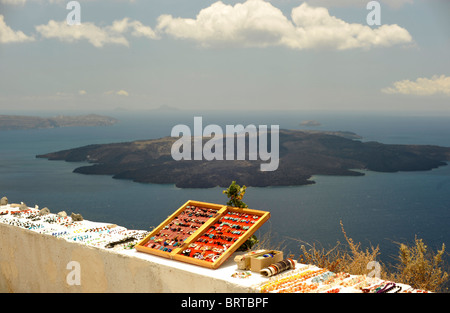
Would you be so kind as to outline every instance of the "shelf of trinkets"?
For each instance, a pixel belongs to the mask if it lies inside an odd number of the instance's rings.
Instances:
[[[172,253],[181,248],[188,239],[211,220],[216,218],[223,205],[219,205],[195,201],[188,201],[159,225],[159,226],[149,233],[150,234],[135,246],[138,251],[154,254],[165,257],[170,258]]]
[[[256,289],[264,293],[395,293],[420,292],[420,290],[416,290],[407,285],[391,282],[375,277],[370,277],[366,275],[353,275],[341,272],[335,273],[323,268],[319,268],[313,265],[307,264],[303,264],[294,270],[271,277],[269,280],[259,285]]]
[[[189,200],[155,229],[144,239],[135,246],[135,250],[210,268],[217,268],[253,234],[270,216],[269,212],[230,207],[229,206]],[[197,212],[199,216],[195,216]]]
[[[100,248],[112,249],[116,250],[133,248],[135,244],[143,239],[149,232],[141,230],[131,230],[112,224],[85,221],[73,221],[70,216],[60,216],[56,214],[40,214],[39,210],[35,208],[31,208],[24,210],[20,210],[14,207],[7,206],[7,208],[2,208],[0,212],[0,222],[5,224],[30,230],[44,235],[48,235],[74,242]]]
[[[194,242],[181,252],[182,255],[210,262],[214,262],[238,240],[253,225],[257,222],[260,217],[261,216],[229,211],[223,216]]]
[[[226,207],[218,213],[221,215],[207,227],[203,232],[198,234],[189,242],[187,246],[177,252],[174,259],[202,266],[213,268],[217,268],[235,251],[270,217],[270,213],[262,211],[230,207]]]
[[[209,219],[213,217],[219,210],[195,206],[188,206],[178,216],[156,234],[151,237],[145,245],[147,247],[164,251],[170,252],[177,247],[181,246],[188,237],[195,233],[195,231],[201,227]]]

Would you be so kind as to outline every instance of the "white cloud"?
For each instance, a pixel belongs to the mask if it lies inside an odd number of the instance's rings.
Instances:
[[[125,35],[130,31],[132,36],[139,37],[146,37],[152,39],[157,39],[158,37],[154,31],[149,27],[144,25],[139,21],[131,21],[127,18],[114,21],[111,26],[100,27],[90,22],[83,22],[79,25],[68,25],[66,21],[56,22],[58,21],[51,20],[45,25],[39,25],[34,28],[45,38],[55,38],[62,41],[71,42],[82,40],[86,40],[96,47],[102,47],[107,44],[113,44],[129,46],[129,42]]]
[[[382,93],[393,94],[416,95],[423,96],[438,95],[438,94],[450,96],[450,77],[443,75],[439,76],[435,75],[431,79],[427,78],[419,78],[415,81],[407,80],[398,81],[393,83],[393,86],[382,89]]]
[[[116,95],[123,96],[129,96],[129,93],[127,91],[123,90],[120,90],[116,92]]]
[[[88,93],[84,90],[79,90],[78,94],[81,95],[85,95]]]
[[[118,20],[113,22],[113,24],[108,28],[112,31],[119,33],[125,33],[131,31],[131,35],[137,37],[146,37],[150,39],[158,39],[158,35],[153,30],[151,27],[143,25],[140,21],[131,21],[127,18],[123,18],[122,20]]]
[[[269,3],[262,1],[248,1],[242,4],[238,3],[234,7],[230,5],[226,5],[221,2],[216,2],[209,7],[200,11],[196,19],[173,18],[171,15],[163,15],[158,18],[158,24],[157,29],[178,38],[184,38],[197,40],[206,46],[213,44],[223,42],[237,43],[249,46],[265,46],[279,43],[281,34],[292,32],[294,27],[283,14],[280,10],[274,7]]]
[[[8,43],[21,42],[34,41],[34,38],[26,35],[21,31],[15,31],[12,29],[5,23],[3,15],[0,15],[0,43]]]
[[[157,30],[181,39],[191,39],[206,47],[231,44],[249,47],[282,46],[301,50],[305,49],[326,48],[341,50],[359,48],[384,47],[399,44],[410,43],[413,39],[407,30],[397,25],[384,25],[375,29],[365,25],[346,22],[336,17],[330,15],[328,9],[321,7],[312,7],[305,2],[291,11],[291,21],[277,8],[262,0],[248,0],[243,3],[239,3],[233,6],[217,2],[199,12],[195,19],[185,18],[175,18],[170,15],[161,15],[158,19]]]
[[[290,38],[290,46],[301,49],[319,47],[334,48],[340,50],[344,50],[358,48],[385,47],[397,44],[411,42],[412,38],[408,31],[397,25],[383,25],[374,29],[366,25],[353,23],[349,23],[330,15],[326,8],[316,7],[311,7],[303,3],[302,5],[292,10],[292,19],[296,26],[296,32],[294,37]]]
[[[80,40],[87,40],[96,47],[102,47],[106,44],[116,44],[128,46],[129,44],[126,38],[120,34],[115,33],[110,31],[106,28],[101,28],[90,22],[84,22],[79,25],[68,25],[66,21],[59,22],[51,20],[45,25],[39,25],[34,28],[45,38],[54,38],[68,42],[74,42]]]

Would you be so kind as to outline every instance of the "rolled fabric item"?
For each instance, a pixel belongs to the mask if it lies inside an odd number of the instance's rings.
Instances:
[[[289,258],[273,264],[267,267],[262,269],[260,272],[261,275],[269,277],[280,273],[287,270],[296,268],[295,267],[295,262],[291,259]]]
[[[269,268],[263,268],[260,272],[261,275],[268,277],[272,276],[272,273]]]
[[[276,275],[278,272],[278,271],[277,267],[273,264],[268,267],[270,270],[272,275]]]
[[[289,262],[292,269],[295,269],[295,264],[294,260],[293,260],[290,258],[285,259]]]

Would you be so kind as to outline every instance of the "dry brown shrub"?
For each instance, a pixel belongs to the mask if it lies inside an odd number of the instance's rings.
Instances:
[[[399,249],[398,264],[394,266],[395,271],[390,274],[390,279],[410,285],[414,288],[438,292],[444,292],[448,291],[445,285],[449,278],[448,274],[444,269],[443,256],[445,252],[445,246],[443,243],[441,249],[436,252],[430,251],[424,241],[416,237],[413,245],[399,244]]]
[[[300,247],[302,253],[301,254],[298,261],[304,264],[312,264],[322,268],[326,268],[334,272],[344,272],[356,275],[368,275],[372,273],[373,268],[370,267],[371,262],[378,262],[380,271],[379,276],[380,278],[406,284],[411,286],[416,289],[426,290],[436,292],[448,292],[446,284],[449,279],[449,275],[444,269],[444,263],[443,258],[445,251],[445,245],[443,244],[441,249],[436,252],[429,251],[423,240],[416,237],[413,245],[399,244],[399,249],[398,264],[388,266],[376,260],[380,253],[380,248],[371,246],[363,250],[360,243],[355,243],[352,238],[348,237],[342,222],[340,222],[341,228],[345,238],[347,245],[342,245],[338,240],[337,245],[329,249],[319,248],[314,245],[306,244],[308,248],[303,243]]]
[[[302,253],[298,261],[305,264],[313,264],[319,267],[328,269],[334,272],[344,272],[356,275],[363,275],[369,273],[368,265],[371,262],[376,261],[376,258],[379,254],[379,247],[373,248],[375,247],[366,248],[366,250],[361,250],[361,243],[355,243],[346,233],[342,223],[340,221],[341,228],[348,246],[346,247],[338,241],[336,245],[330,249],[321,248],[317,248],[315,244],[309,246],[309,250],[303,245],[300,246]]]

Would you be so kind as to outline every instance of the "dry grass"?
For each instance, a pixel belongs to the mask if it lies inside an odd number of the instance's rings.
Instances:
[[[273,236],[271,231],[270,230],[267,232],[262,234],[258,233],[257,234],[258,238],[258,242],[253,246],[251,250],[258,250],[262,249],[271,250],[275,250],[282,251],[286,250],[286,245],[285,243],[281,241],[273,242],[273,240],[274,236]]]
[[[298,262],[305,264],[312,264],[322,268],[326,268],[333,272],[344,272],[356,275],[376,275],[383,279],[390,280],[409,285],[414,288],[436,292],[448,292],[446,285],[449,278],[448,274],[444,267],[443,257],[445,253],[445,245],[436,252],[430,251],[421,239],[416,238],[414,244],[409,245],[405,244],[399,244],[399,255],[397,259],[398,264],[388,266],[377,260],[380,253],[379,247],[362,248],[360,243],[355,243],[347,234],[341,221],[341,228],[346,241],[346,245],[339,242],[333,247],[329,249],[319,248],[314,244],[312,245],[296,240],[302,243],[300,247],[301,252]],[[266,235],[268,236],[258,244],[258,249],[270,247],[270,235]],[[373,265],[378,265],[377,269]]]
[[[443,243],[441,250],[437,250],[437,252],[430,251],[423,241],[423,240],[416,237],[414,244],[410,245],[403,244],[399,244],[399,249],[398,264],[394,266],[395,271],[390,274],[390,279],[408,284],[418,289],[434,291],[449,292],[445,285],[449,278],[448,274],[443,268],[444,265],[443,258],[445,251],[445,246]]]
[[[308,248],[301,244],[300,248],[302,253],[298,261],[305,264],[313,264],[319,267],[328,269],[334,272],[344,272],[356,275],[368,274],[368,265],[371,262],[376,261],[376,258],[379,254],[379,247],[373,248],[372,246],[362,251],[360,243],[355,243],[352,239],[348,237],[341,221],[341,228],[348,246],[343,245],[338,241],[336,245],[330,249],[321,248],[317,248],[315,244],[311,245],[307,244]]]

